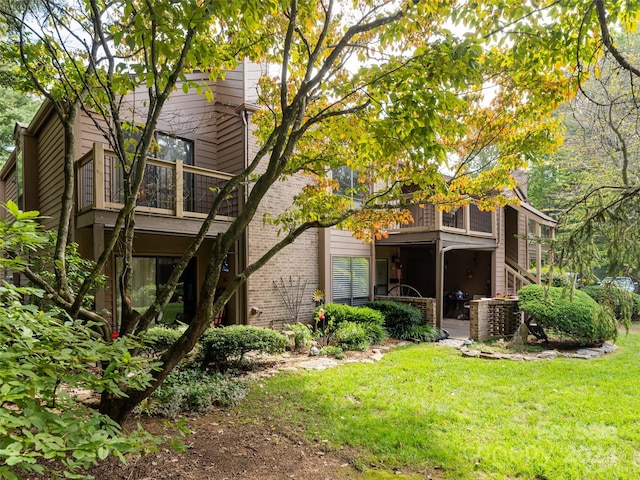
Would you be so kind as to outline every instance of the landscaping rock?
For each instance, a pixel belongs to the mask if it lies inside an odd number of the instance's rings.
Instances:
[[[445,340],[441,340],[436,344],[438,345],[456,348],[460,348],[464,346],[465,345],[464,340],[454,339],[443,339]]]
[[[549,350],[551,351],[546,351],[541,353],[537,355],[537,358],[541,359],[552,360],[556,358],[557,358],[558,354],[555,350]]]
[[[337,366],[339,364],[335,360],[328,358],[319,358],[317,359],[309,360],[298,364],[298,367],[303,369],[310,370],[324,370],[328,368]]]
[[[574,358],[590,359],[597,358],[603,355],[604,354],[596,349],[579,349],[571,356]]]
[[[463,346],[460,350],[463,356],[472,357],[480,357],[481,353],[479,350],[475,350],[467,349],[469,348]]]

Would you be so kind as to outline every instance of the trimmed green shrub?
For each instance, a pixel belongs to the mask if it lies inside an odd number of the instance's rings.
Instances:
[[[341,347],[344,350],[366,351],[369,348],[370,344],[365,326],[354,322],[345,321],[338,326],[335,333],[337,346]]]
[[[372,308],[380,312],[384,315],[384,326],[389,335],[394,338],[403,339],[415,338],[410,333],[422,323],[422,315],[419,309],[411,305],[399,302],[390,301],[386,300],[370,302],[366,304],[367,307]]]
[[[213,364],[221,369],[225,369],[231,364],[241,364],[246,353],[253,351],[265,354],[274,354],[284,352],[288,343],[286,337],[280,333],[270,329],[252,326],[238,325],[208,329],[200,340],[203,350],[203,367]]]
[[[141,405],[141,409],[144,413],[172,418],[181,413],[188,412],[206,412],[214,406],[235,406],[244,398],[248,390],[246,386],[240,382],[218,373],[205,372],[199,369],[185,368],[178,368],[170,373],[163,384]]]
[[[299,323],[294,324],[285,324],[283,327],[284,330],[288,330],[294,332],[295,349],[299,350],[307,348],[311,345],[312,337],[312,333],[310,327],[306,325]]]
[[[519,298],[519,308],[534,318],[538,324],[547,330],[551,330],[585,344],[600,343],[607,340],[615,339],[617,334],[617,323],[612,315],[595,302],[591,297],[582,291],[576,290],[570,295],[566,289],[555,287],[546,288],[540,285],[526,285],[518,292]]]
[[[633,320],[638,319],[640,312],[640,295],[622,290],[612,285],[608,287],[603,285],[590,285],[581,290],[595,300],[598,304],[608,307],[612,309],[617,319],[628,319]]]
[[[316,309],[315,314],[316,329],[315,336],[320,345],[337,345],[346,350],[366,350],[373,343],[380,343],[388,336],[384,326],[384,315],[380,312],[368,307],[358,307],[341,304],[327,304]],[[324,315],[324,319],[320,319],[321,311]]]
[[[384,325],[384,315],[380,312],[368,307],[358,307],[342,304],[331,303],[315,309],[315,318],[316,324],[320,329],[325,325],[331,325],[335,327],[339,326],[342,322],[367,323],[376,324],[382,326]],[[322,308],[324,312],[324,323],[319,318],[319,312]]]
[[[185,327],[179,328],[170,328],[163,326],[156,326],[145,332],[144,339],[145,348],[150,351],[159,354],[165,351],[175,343],[180,336],[184,333]]]

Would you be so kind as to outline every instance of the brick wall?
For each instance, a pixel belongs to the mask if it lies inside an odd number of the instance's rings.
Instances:
[[[282,250],[264,266],[247,280],[248,323],[252,325],[281,329],[282,325],[293,321],[285,303],[274,282],[282,288],[283,280],[289,296],[297,296],[302,298],[298,320],[303,323],[311,323],[315,305],[312,299],[312,293],[318,288],[319,270],[319,255],[318,244],[319,236],[316,228],[304,233],[293,243]],[[263,216],[266,212],[276,215],[291,205],[293,197],[309,179],[297,174],[273,185],[263,200],[255,217],[248,230],[248,259],[250,264],[255,261],[279,240],[276,227],[263,224]],[[258,313],[252,313],[252,306],[258,309]],[[256,153],[250,151],[250,159]],[[300,292],[304,285],[304,292]]]

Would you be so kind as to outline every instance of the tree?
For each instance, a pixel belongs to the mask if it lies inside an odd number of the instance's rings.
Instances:
[[[409,202],[435,201],[443,205],[463,205],[475,200],[485,209],[507,202],[502,190],[515,184],[508,172],[558,145],[557,123],[549,114],[569,95],[573,78],[567,74],[573,51],[557,48],[557,35],[577,29],[573,12],[582,4],[541,6],[537,3],[488,1],[457,5],[452,2],[363,0],[358,2],[315,0],[216,2],[212,0],[142,3],[126,0],[107,3],[89,0],[61,4],[45,1],[35,9],[10,2],[1,10],[9,25],[10,39],[3,46],[3,52],[27,73],[22,89],[34,88],[52,104],[65,132],[64,172],[66,180],[54,257],[55,281],[49,281],[27,267],[25,273],[74,319],[97,323],[106,342],[111,338],[108,324],[98,313],[83,307],[84,298],[119,242],[123,249],[121,334],[142,333],[169,301],[179,277],[199,247],[225,197],[249,183],[251,187],[242,212],[213,243],[194,319],[179,340],[163,355],[149,387],[126,389],[126,396],[104,391],[100,411],[120,422],[156,388],[203,334],[211,319],[247,278],[306,230],[339,225],[364,238],[381,234],[389,223],[409,220],[402,206]],[[131,293],[131,265],[136,201],[158,117],[176,87],[200,89],[209,96],[208,86],[187,80],[186,73],[204,66],[214,80],[244,57],[280,66],[279,75],[261,81],[261,111],[255,117],[261,147],[247,167],[221,188],[202,227],[151,306],[142,316],[127,306]],[[125,203],[101,255],[78,289],[71,289],[65,253],[73,206],[75,117],[80,108],[88,113],[116,153],[123,172]],[[265,220],[280,226],[281,237],[261,258],[238,274],[220,298],[214,295],[225,256],[255,216],[268,189],[280,179],[306,173],[315,181],[303,189],[288,210]],[[358,177],[385,187],[372,192],[364,185],[354,187],[365,195],[360,204],[335,192],[337,185],[327,172],[345,163]],[[145,89],[147,98],[143,122],[135,122],[121,113],[119,100],[134,89]],[[486,149],[496,149],[492,164],[478,173],[469,168],[470,160]],[[462,36],[448,30],[452,22],[469,31]],[[447,163],[456,173],[446,180],[440,170]],[[406,200],[406,187],[412,187],[413,197]],[[557,17],[561,21],[555,29],[549,21]]]
[[[130,451],[137,451],[153,441],[148,434],[134,430],[128,433],[121,432],[119,425],[108,417],[97,412],[66,389],[119,392],[125,386],[139,388],[149,384],[151,361],[130,356],[128,351],[138,343],[129,337],[107,344],[97,337],[88,324],[70,319],[56,308],[40,309],[34,304],[45,295],[43,291],[30,287],[22,287],[4,282],[0,292],[0,456],[0,478],[17,479],[16,471],[27,475],[55,473],[54,460],[69,475],[86,468],[113,453],[122,455]],[[0,268],[19,272],[27,266],[27,258],[49,241],[36,222],[37,212],[20,212],[13,202],[7,205],[12,218],[0,218]],[[97,361],[103,361],[104,371],[100,374],[95,367]]]
[[[561,265],[578,272],[585,279],[592,277],[593,268],[601,265],[609,275],[629,274],[637,276],[640,265],[637,230],[638,185],[640,180],[640,143],[638,139],[638,94],[633,71],[620,64],[620,57],[629,65],[638,64],[637,48],[639,39],[637,35],[623,35],[618,31],[615,56],[611,50],[595,64],[581,80],[579,93],[573,100],[559,109],[559,114],[563,115],[566,130],[564,146],[545,164],[534,168],[531,175],[533,192],[539,207],[545,201],[549,202],[561,221],[559,243],[556,247]]]

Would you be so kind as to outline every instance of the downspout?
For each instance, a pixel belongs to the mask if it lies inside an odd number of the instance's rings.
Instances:
[[[244,108],[240,111],[243,125],[243,136],[244,150],[243,169],[246,169],[249,163],[249,115],[246,109]],[[249,227],[247,227],[244,232],[242,241],[238,248],[238,254],[237,269],[244,270],[248,264]],[[248,304],[248,286],[247,282],[243,282],[240,292],[240,298],[238,311],[240,323],[246,325],[248,322],[247,316]],[[242,201],[238,207],[243,208],[248,196],[248,183],[243,181],[242,196]]]
[[[487,245],[474,245],[465,244],[463,245],[451,245],[440,249],[438,257],[436,261],[437,262],[436,283],[437,287],[436,292],[436,326],[442,329],[443,313],[444,287],[444,256],[448,251],[455,250],[474,250],[491,251],[495,249],[495,247],[487,247]]]

